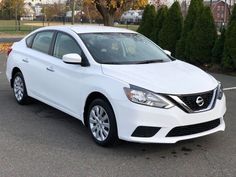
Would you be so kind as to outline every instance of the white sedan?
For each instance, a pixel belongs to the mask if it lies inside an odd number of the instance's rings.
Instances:
[[[124,29],[99,26],[59,26],[55,27],[44,27],[33,32],[20,41],[14,44],[8,53],[7,68],[6,73],[17,102],[22,105],[28,103],[30,96],[81,120],[88,128],[94,141],[100,145],[105,146],[112,145],[119,139],[136,142],[159,143],[174,143],[179,141],[198,137],[225,130],[225,124],[223,118],[226,111],[226,103],[221,84],[210,75],[194,66],[171,57],[170,52],[163,50],[151,41],[140,34]]]

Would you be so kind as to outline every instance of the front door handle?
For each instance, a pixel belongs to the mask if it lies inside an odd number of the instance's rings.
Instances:
[[[46,69],[51,72],[55,72],[56,71],[52,68],[54,67],[47,67]]]
[[[28,59],[26,58],[27,59],[22,59],[23,62],[28,63],[29,63]]]

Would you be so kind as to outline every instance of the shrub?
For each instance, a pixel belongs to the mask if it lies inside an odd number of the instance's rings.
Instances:
[[[211,12],[210,7],[204,7],[204,8],[201,14],[197,20],[192,31],[186,41],[186,44],[190,45],[189,48],[190,61],[195,64],[202,64],[200,65],[206,64],[211,62],[212,55],[212,51],[217,35],[216,28],[215,26],[213,17]]]
[[[236,70],[236,4],[233,9],[232,14],[230,18],[230,20],[227,31],[226,32],[224,48],[224,56],[222,64],[224,69],[231,70]]]
[[[147,5],[144,10],[144,11],[141,23],[137,31],[142,34],[149,38],[151,38],[151,36],[153,29],[153,24],[156,13],[155,11],[155,7],[152,5]]]
[[[221,33],[221,35],[217,38],[212,51],[212,63],[217,64],[221,64],[223,57],[224,48],[225,36],[225,28],[222,28]]]
[[[230,17],[228,26],[230,26],[231,23],[236,21],[236,5],[234,5],[231,16]]]
[[[175,56],[175,52],[176,44],[179,39],[181,35],[182,27],[183,23],[183,19],[180,6],[178,1],[175,1],[172,5],[168,11],[167,15],[164,22],[163,21],[163,26],[158,36],[159,42],[158,42],[161,47],[170,51],[171,51],[173,56]]]
[[[177,42],[176,49],[176,56],[179,58],[186,59],[187,56],[189,56],[189,44],[186,44],[187,37],[189,36],[194,26],[197,19],[200,15],[203,9],[203,1],[201,0],[191,0],[188,12],[184,22],[184,25],[180,40]]]
[[[167,15],[168,10],[167,6],[162,6],[157,12],[156,16],[155,16],[153,28],[152,37],[151,39],[157,44],[158,44],[158,39],[159,41],[158,36],[160,31],[163,25],[163,23]]]
[[[142,14],[142,19],[138,28],[137,31],[142,34],[144,30],[144,26],[145,22],[147,19],[147,14],[149,10],[150,6],[149,4],[145,6],[147,7],[144,8],[143,16]]]

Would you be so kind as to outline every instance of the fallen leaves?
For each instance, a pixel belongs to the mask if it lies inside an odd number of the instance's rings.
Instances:
[[[0,43],[0,54],[5,53],[7,53],[8,49],[12,46],[12,43]]]

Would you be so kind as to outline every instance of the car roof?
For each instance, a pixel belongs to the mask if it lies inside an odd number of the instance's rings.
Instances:
[[[71,30],[78,34],[85,33],[100,33],[104,32],[111,33],[137,33],[134,31],[128,30],[128,29],[112,27],[105,26],[99,25],[75,25],[67,26],[69,25],[64,25],[62,26],[52,26],[40,28],[40,32],[42,30],[60,30],[64,31]]]

